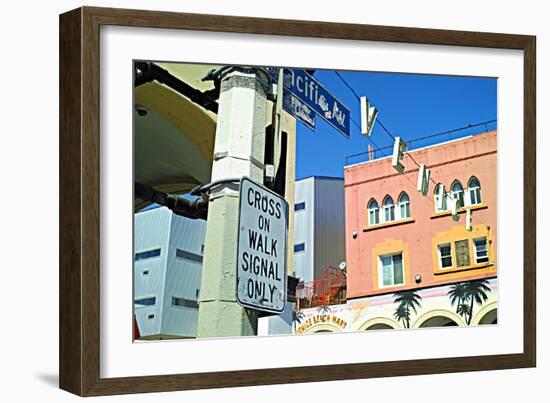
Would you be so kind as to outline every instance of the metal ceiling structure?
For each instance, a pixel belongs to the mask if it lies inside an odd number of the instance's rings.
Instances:
[[[134,181],[153,187],[159,191],[178,194],[188,193],[194,186],[210,182],[216,125],[216,114],[193,101],[188,97],[165,84],[154,79],[141,83],[134,88]],[[211,65],[167,64],[157,63],[157,65],[169,73],[175,80],[179,80],[200,91],[208,91],[214,89],[214,82],[201,80],[208,72],[217,67]],[[137,211],[149,203],[136,199],[133,206]]]

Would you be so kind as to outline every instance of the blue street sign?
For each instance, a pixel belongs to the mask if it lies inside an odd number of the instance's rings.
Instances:
[[[283,91],[283,109],[297,119],[301,121],[311,130],[315,131],[315,114],[313,110],[307,105],[302,102],[288,91]]]
[[[350,113],[346,106],[339,101],[332,95],[313,77],[303,70],[295,69],[284,69],[284,87],[303,103],[310,107],[314,111],[322,118],[343,134],[345,137],[350,138]]]
[[[287,89],[283,89],[283,109],[288,113],[306,125],[310,130],[315,131],[315,112],[307,105],[302,102]],[[274,82],[278,81],[279,68],[267,67],[267,70],[271,76]]]

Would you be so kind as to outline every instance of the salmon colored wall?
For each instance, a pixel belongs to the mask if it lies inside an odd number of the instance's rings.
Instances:
[[[404,173],[399,175],[391,166],[391,157],[383,158],[345,168],[346,237],[347,285],[347,297],[353,298],[469,280],[496,276],[496,233],[497,131],[493,131],[411,152],[415,160],[426,165],[431,171],[431,178],[443,184],[448,192],[454,179],[459,179],[465,191],[470,177],[476,176],[481,183],[482,204],[472,208],[472,232],[465,229],[465,212],[461,212],[458,223],[454,221],[449,213],[436,213],[434,199],[435,184],[431,181],[428,196],[422,196],[416,189],[418,168],[407,154],[403,159]],[[465,268],[456,268],[439,271],[437,245],[450,240],[472,239],[481,236],[488,236],[489,264],[472,265]],[[410,198],[411,219],[369,227],[367,206],[371,198],[375,198],[381,208],[385,196],[389,194],[395,202],[404,190]],[[402,286],[378,288],[378,256],[404,250],[405,280]],[[470,260],[474,262],[473,242],[470,241]],[[423,278],[419,284],[415,282],[416,274]],[[456,264],[456,255],[453,253],[453,263]],[[355,239],[352,235],[354,231],[358,232]]]

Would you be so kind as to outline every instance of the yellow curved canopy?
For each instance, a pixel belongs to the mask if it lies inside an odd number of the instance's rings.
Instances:
[[[171,193],[185,193],[198,184],[210,182],[216,124],[216,115],[165,85],[153,81],[140,85],[134,89],[134,169],[135,181],[149,185],[159,190]],[[202,91],[212,88],[212,83],[199,81],[214,66],[173,64],[158,64],[175,76]],[[142,207],[146,204],[136,201],[136,207]],[[137,110],[146,111],[140,114]]]

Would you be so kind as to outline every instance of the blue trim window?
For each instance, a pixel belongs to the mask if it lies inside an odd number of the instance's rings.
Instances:
[[[154,250],[150,250],[141,252],[135,254],[135,261],[143,260],[146,259],[160,256],[161,252],[161,249],[152,249]]]
[[[156,303],[156,297],[146,297],[148,298],[143,298],[137,299],[133,302],[135,302],[135,305],[144,306],[154,306]]]
[[[294,209],[294,211],[298,211],[306,209],[305,208],[305,202],[303,202],[295,204]]]
[[[305,243],[294,244],[294,252],[303,252],[305,249]]]

